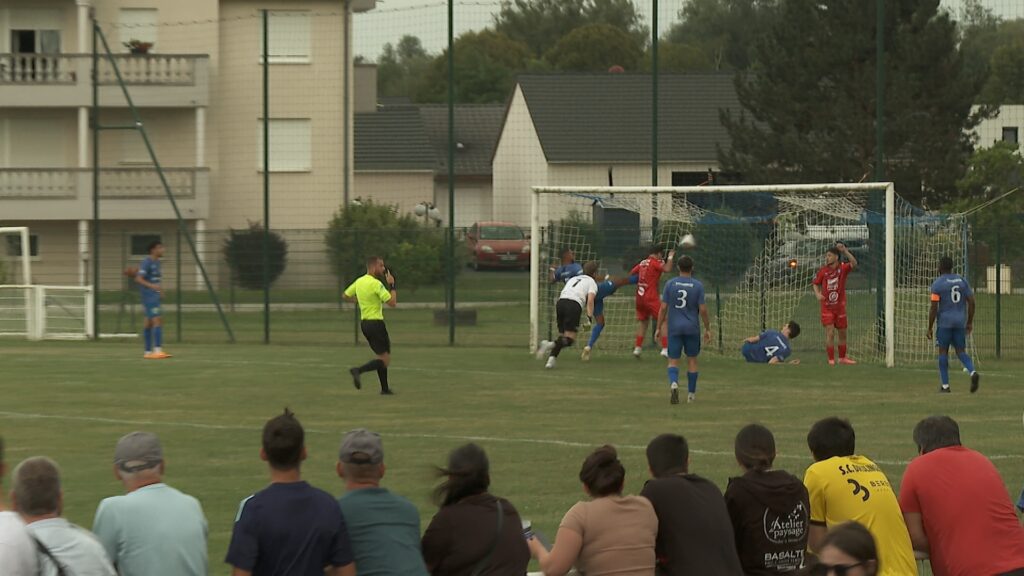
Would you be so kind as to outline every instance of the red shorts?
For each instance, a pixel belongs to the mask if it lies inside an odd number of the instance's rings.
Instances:
[[[823,326],[833,326],[838,329],[846,329],[848,325],[848,320],[845,306],[833,307],[827,308],[823,307],[821,310],[821,322]]]
[[[661,300],[652,300],[648,301],[644,301],[638,301],[636,304],[637,319],[640,321],[646,321],[650,319],[657,321],[660,312]]]

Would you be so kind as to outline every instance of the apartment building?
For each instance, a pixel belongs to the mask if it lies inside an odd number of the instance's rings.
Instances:
[[[351,186],[353,77],[351,62],[352,13],[374,9],[376,0],[4,0],[0,5],[0,226],[31,226],[35,283],[91,284],[93,193],[93,133],[91,129],[93,15],[101,27],[183,216],[203,253],[216,254],[220,240],[211,233],[263,220],[262,9],[269,11],[271,212],[275,229],[323,229]],[[137,260],[153,238],[174,243],[177,219],[138,130],[130,130],[134,120],[109,62],[101,61],[97,71],[101,125],[114,128],[99,133],[100,261],[107,286],[126,258]],[[2,239],[0,248],[9,254],[20,250],[18,239]]]

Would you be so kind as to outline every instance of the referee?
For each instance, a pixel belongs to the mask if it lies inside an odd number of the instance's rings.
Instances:
[[[394,277],[385,266],[382,258],[375,256],[366,258],[367,273],[356,280],[343,292],[345,300],[358,302],[361,320],[361,330],[376,358],[361,366],[351,368],[350,372],[356,389],[361,389],[361,374],[376,370],[380,382],[382,395],[391,395],[395,393],[388,386],[388,366],[390,362],[391,343],[383,317],[383,304],[394,308],[397,303]],[[387,287],[380,280],[381,275],[385,280]]]

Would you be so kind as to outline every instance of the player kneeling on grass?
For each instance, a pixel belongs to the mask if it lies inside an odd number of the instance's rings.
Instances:
[[[790,344],[790,340],[795,339],[800,333],[800,326],[794,321],[790,321],[779,330],[767,330],[758,335],[746,339],[741,349],[741,353],[748,363],[784,364],[792,352]],[[795,359],[789,362],[794,365],[799,364],[799,360]]]
[[[953,262],[949,256],[940,259],[939,270],[940,275],[931,286],[931,304],[927,337],[931,340],[936,319],[938,319],[938,329],[935,334],[938,351],[938,360],[941,384],[940,393],[950,393],[948,350],[952,344],[964,368],[970,373],[971,382],[970,393],[976,392],[979,386],[980,375],[975,369],[971,358],[966,352],[966,338],[973,331],[973,320],[975,312],[975,301],[972,290],[965,278],[952,272]]]
[[[142,262],[134,275],[134,282],[139,285],[142,306],[145,318],[144,327],[145,359],[166,359],[172,356],[162,351],[161,271],[160,260],[164,252],[164,245],[158,241],[153,241],[148,248],[148,255]]]
[[[637,284],[638,280],[638,275],[632,275],[625,278],[608,278],[598,284],[595,298],[594,315],[594,325],[591,332],[590,340],[583,350],[581,356],[584,361],[589,361],[591,352],[605,327],[604,304],[604,299],[612,295],[621,287],[627,284]]]
[[[658,319],[657,339],[667,335],[668,361],[668,377],[671,391],[670,400],[671,404],[678,404],[679,359],[684,351],[687,357],[688,402],[694,402],[697,387],[698,371],[697,360],[701,347],[700,321],[704,327],[704,342],[711,343],[710,323],[705,300],[704,284],[692,277],[694,263],[692,258],[684,255],[678,261],[680,275],[667,283],[663,292]]]
[[[585,308],[588,318],[593,318],[597,288],[596,276],[598,271],[598,262],[590,261],[584,265],[582,274],[572,278],[567,282],[556,305],[556,313],[559,337],[555,342],[543,341],[537,351],[538,358],[543,358],[546,353],[548,357],[545,367],[550,369],[555,367],[557,357],[563,348],[570,347],[575,341],[582,314]]]

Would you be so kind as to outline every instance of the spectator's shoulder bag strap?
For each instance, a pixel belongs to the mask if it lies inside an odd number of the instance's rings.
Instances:
[[[500,541],[504,520],[503,504],[500,498],[495,497],[497,509],[497,528],[488,553],[474,569],[470,576],[481,576],[490,565],[491,561]]]
[[[49,549],[37,538],[33,534],[31,536],[36,545],[38,552],[48,559],[56,569],[57,576],[71,576],[65,568],[57,559]],[[42,566],[40,566],[40,574],[43,574]]]

